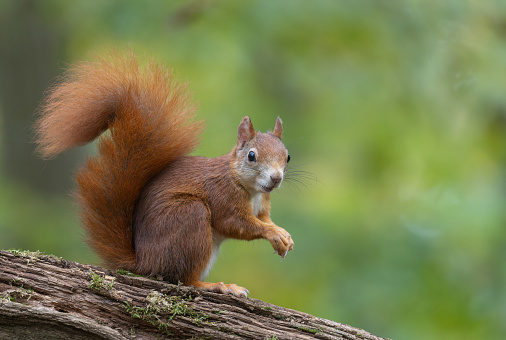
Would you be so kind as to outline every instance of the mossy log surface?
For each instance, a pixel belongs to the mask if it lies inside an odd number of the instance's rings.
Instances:
[[[158,339],[162,338],[175,339],[369,339],[382,339],[363,330],[250,298],[241,298],[199,290],[192,287],[178,286],[155,280],[109,270],[91,265],[85,265],[38,253],[14,251],[0,251],[0,339]]]

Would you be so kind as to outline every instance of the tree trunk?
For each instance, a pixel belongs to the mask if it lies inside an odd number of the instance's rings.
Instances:
[[[54,256],[18,251],[0,251],[0,339],[158,339],[162,338],[179,339],[355,339],[381,339],[369,333],[352,327],[253,299],[213,293],[136,276],[127,272],[115,272],[98,267],[71,262]]]
[[[47,193],[67,193],[72,184],[71,175],[83,150],[78,150],[67,153],[49,163],[34,156],[35,145],[32,125],[36,109],[40,103],[43,93],[54,80],[63,71],[57,61],[66,60],[65,53],[67,42],[70,38],[69,30],[63,29],[66,18],[60,13],[54,13],[55,8],[47,2],[34,0],[17,0],[13,1],[0,1],[0,159],[0,171],[7,180],[18,182],[43,193],[47,198]]]

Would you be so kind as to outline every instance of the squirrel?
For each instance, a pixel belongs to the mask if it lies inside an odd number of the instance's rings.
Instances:
[[[282,120],[278,117],[272,132],[262,133],[255,130],[249,117],[245,116],[239,124],[237,143],[229,153],[217,158],[208,158],[189,155],[198,145],[204,122],[196,119],[196,105],[191,99],[186,83],[180,83],[172,72],[151,59],[143,67],[132,53],[125,55],[114,53],[91,62],[83,62],[72,65],[48,92],[40,107],[35,125],[37,152],[45,159],[49,159],[70,148],[88,143],[99,137],[97,154],[89,158],[75,176],[77,187],[75,194],[87,243],[111,269],[124,269],[147,277],[159,276],[173,284],[182,284],[210,291],[247,297],[248,290],[235,284],[213,283],[204,281],[216,259],[221,243],[227,239],[251,240],[266,239],[283,259],[294,245],[291,235],[270,219],[270,193],[281,184],[291,157],[282,141]]]

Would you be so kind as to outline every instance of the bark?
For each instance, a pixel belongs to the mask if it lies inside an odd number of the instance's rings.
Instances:
[[[84,265],[53,256],[19,251],[0,251],[0,339],[158,339],[162,338],[181,339],[382,339],[362,330],[250,298],[241,298],[199,290],[192,287],[178,286],[147,278],[133,276],[129,273],[121,273],[90,265]]]

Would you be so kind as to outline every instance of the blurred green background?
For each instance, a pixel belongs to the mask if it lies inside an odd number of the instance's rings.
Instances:
[[[80,262],[99,263],[84,243],[72,197],[72,174],[94,149],[93,145],[68,152],[51,161],[41,162],[33,153],[32,116],[46,89],[70,62],[89,59],[111,47],[134,49],[139,56],[154,56],[189,81],[200,106],[199,114],[208,126],[196,154],[212,157],[227,153],[235,143],[237,126],[244,115],[250,115],[257,130],[271,130],[278,115],[284,120],[284,139],[292,158],[291,167],[312,173],[317,179],[300,177],[303,183],[286,183],[272,198],[272,219],[291,233],[296,246],[282,264],[267,241],[243,242],[228,240],[208,280],[235,283],[249,288],[252,297],[363,328],[377,335],[397,339],[501,339],[506,335],[506,4],[503,0],[393,1],[303,1],[132,1],[0,0],[0,247],[39,250]]]

